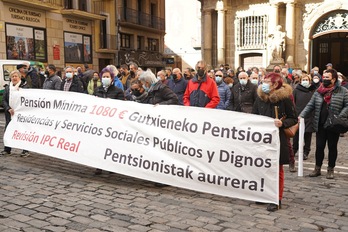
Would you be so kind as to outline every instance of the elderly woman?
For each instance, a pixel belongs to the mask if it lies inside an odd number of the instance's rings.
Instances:
[[[109,69],[105,68],[101,71],[100,75],[101,79],[101,86],[97,87],[94,92],[94,95],[98,97],[105,98],[109,98],[119,100],[125,100],[124,94],[122,90],[114,85],[114,81],[115,77],[113,72]],[[96,169],[95,174],[95,175],[99,175],[103,172],[102,171],[101,169]]]
[[[148,94],[143,87],[143,86],[140,80],[136,79],[135,79],[131,81],[131,83],[130,90],[128,96],[126,96],[126,99],[129,100],[134,101],[139,103],[143,103],[147,98]]]
[[[281,202],[283,194],[284,186],[284,172],[283,165],[289,163],[289,157],[288,140],[284,133],[284,129],[295,125],[298,121],[294,105],[291,99],[292,92],[292,88],[287,84],[283,83],[283,77],[278,73],[271,72],[264,79],[262,85],[258,86],[257,93],[258,96],[253,106],[252,114],[262,115],[274,118],[274,122],[275,126],[279,128],[280,145],[279,172],[279,205],[269,204],[267,208],[268,211],[273,211],[278,210],[281,206]],[[278,110],[279,118],[283,118],[282,120],[276,118],[275,108],[279,109]]]
[[[300,112],[305,108],[307,104],[310,100],[316,88],[315,85],[312,85],[312,80],[310,75],[303,75],[300,79],[300,84],[297,85],[293,92],[293,96],[296,109],[296,112]],[[304,150],[303,159],[306,161],[310,152],[311,148],[312,133],[314,132],[313,123],[313,118],[314,114],[312,113],[313,114],[307,114],[309,115],[305,118],[305,122],[304,145]],[[298,146],[299,138],[299,131],[297,131],[297,132],[293,139],[293,152],[296,154],[299,148]]]
[[[156,105],[155,104],[171,105],[173,104],[177,105],[178,103],[178,98],[174,92],[166,85],[165,85],[160,81],[158,81],[158,80],[154,74],[149,68],[148,70],[142,73],[139,77],[139,79],[148,95],[144,103]]]
[[[5,125],[5,131],[7,127],[11,120],[11,118],[14,114],[14,110],[10,107],[9,102],[10,91],[16,91],[20,88],[28,88],[28,86],[25,78],[21,79],[21,73],[17,70],[15,70],[10,73],[10,77],[11,81],[10,84],[5,86],[2,102],[3,104],[5,115],[6,124]],[[10,155],[11,153],[11,147],[9,147],[5,146],[3,151],[0,154],[0,156],[5,155]],[[25,157],[29,156],[29,151],[25,150],[23,150],[21,154],[21,157]]]
[[[115,77],[113,72],[109,69],[108,68],[104,68],[99,75],[101,79],[101,86],[97,87],[94,92],[94,95],[98,97],[116,99],[120,100],[124,100],[124,94],[122,90],[114,85],[114,81]]]

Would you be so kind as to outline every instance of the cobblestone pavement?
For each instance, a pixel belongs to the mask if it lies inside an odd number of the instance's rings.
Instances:
[[[161,188],[155,187],[152,182],[137,179],[107,172],[103,172],[101,176],[94,176],[94,168],[88,167],[33,153],[28,157],[24,158],[19,156],[20,150],[14,149],[13,155],[0,157],[0,231],[72,231],[154,231],[285,231],[289,230],[298,231],[348,231],[348,135],[339,140],[339,155],[334,180],[326,180],[324,171],[322,176],[315,178],[308,177],[308,173],[313,169],[314,156],[312,151],[308,160],[304,162],[304,177],[298,177],[296,173],[290,173],[286,167],[285,189],[282,209],[273,213],[266,211],[265,205],[257,205],[253,202],[197,192],[169,186]],[[3,113],[0,113],[0,129],[3,130]],[[0,146],[3,147],[2,136]]]

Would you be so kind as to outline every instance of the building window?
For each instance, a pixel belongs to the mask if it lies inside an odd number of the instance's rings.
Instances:
[[[137,50],[144,50],[144,37],[142,36],[138,36],[137,39]]]
[[[131,35],[125,34],[121,34],[121,48],[131,48]]]
[[[265,49],[267,42],[267,32],[268,34],[267,25],[267,15],[262,16],[257,16],[237,17],[236,36],[237,44],[236,42],[237,50],[254,49]]]
[[[159,43],[158,39],[148,38],[148,50],[151,51],[159,51]]]
[[[328,53],[328,43],[320,43],[319,46],[319,53],[326,54],[324,53]]]

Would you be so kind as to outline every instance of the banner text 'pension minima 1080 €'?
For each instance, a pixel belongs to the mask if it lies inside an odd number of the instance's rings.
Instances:
[[[5,133],[4,141],[7,146],[24,149],[57,158],[134,177],[188,189],[230,197],[254,201],[278,203],[279,141],[279,135],[272,118],[228,111],[180,106],[149,105],[126,101],[99,98],[84,94],[60,91],[23,89],[11,91],[10,104],[15,113]]]

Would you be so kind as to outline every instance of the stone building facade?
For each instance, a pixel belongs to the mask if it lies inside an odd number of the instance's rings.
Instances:
[[[126,63],[134,62],[141,66],[155,69],[164,67],[162,58],[164,46],[165,22],[164,12],[165,6],[165,0],[46,0],[0,0],[0,59],[15,59],[35,61],[54,64],[58,67],[64,67],[68,65],[81,66],[86,63],[95,70],[100,70],[108,64],[120,65]]]
[[[294,67],[309,71],[312,67],[317,66],[323,71],[327,63],[332,63],[334,68],[348,75],[348,0],[342,0],[333,1],[329,0],[242,0],[200,0],[202,17],[202,57],[213,67],[226,63],[235,68],[242,66],[246,68],[252,66],[259,66],[271,68],[275,64],[282,64],[287,63]],[[279,28],[284,36],[283,43],[279,43],[277,48],[281,57],[276,58],[275,48],[272,44],[275,34]]]

